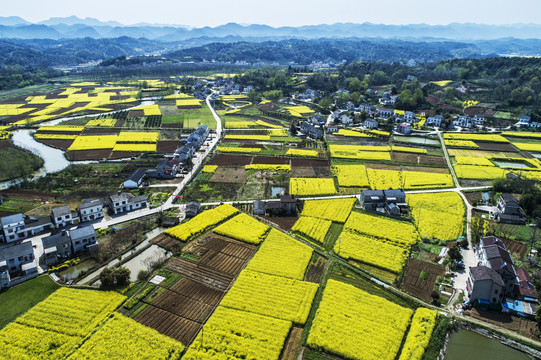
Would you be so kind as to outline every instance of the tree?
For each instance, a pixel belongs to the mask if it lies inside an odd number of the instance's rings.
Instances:
[[[115,282],[117,286],[122,286],[130,282],[130,277],[131,271],[125,267],[121,266],[114,270],[114,276]]]
[[[329,113],[333,104],[332,100],[330,98],[326,97],[327,98],[323,98],[319,103],[319,105],[323,113],[324,112]]]
[[[456,245],[449,249],[448,254],[450,258],[451,259],[457,261],[462,261],[463,257],[460,251],[460,248]]]
[[[115,283],[115,280],[114,273],[113,269],[106,267],[107,268],[103,269],[99,276],[99,279],[103,287],[113,287]]]

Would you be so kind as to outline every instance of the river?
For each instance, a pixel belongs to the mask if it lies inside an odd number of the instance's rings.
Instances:
[[[531,358],[528,355],[505,345],[494,339],[489,338],[469,330],[462,329],[451,334],[445,352],[445,356],[444,360],[462,360],[466,359],[487,360],[527,360]]]
[[[15,145],[25,149],[29,150],[43,159],[45,164],[33,174],[34,178],[38,178],[50,173],[61,171],[71,164],[84,164],[93,163],[97,161],[71,161],[67,160],[63,151],[43,144],[35,140],[32,135],[36,130],[21,129],[13,131],[13,135],[12,140]],[[89,117],[96,117],[103,114],[90,115],[71,117],[66,117],[41,123],[40,126],[47,126],[56,125],[66,120],[70,120],[78,118]],[[15,179],[10,181],[0,182],[0,190],[6,189],[22,181],[21,179]],[[141,104],[137,106],[125,110],[129,110],[148,105],[152,105],[156,102],[151,99],[142,99]],[[122,161],[125,159],[118,159],[114,161]]]

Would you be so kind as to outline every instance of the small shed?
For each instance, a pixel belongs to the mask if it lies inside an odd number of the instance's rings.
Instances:
[[[201,208],[201,206],[199,202],[194,201],[189,203],[186,206],[186,218],[191,218],[196,216],[199,212]]]
[[[261,200],[255,200],[253,203],[253,214],[256,215],[265,215],[265,202]]]

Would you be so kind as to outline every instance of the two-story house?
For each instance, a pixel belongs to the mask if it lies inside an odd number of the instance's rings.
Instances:
[[[503,242],[494,236],[489,236],[481,239],[477,247],[477,253],[479,265],[487,267],[497,272],[501,277],[504,283],[504,296],[512,296],[516,285],[517,285],[517,279],[516,272],[513,261]]]
[[[67,224],[74,225],[79,223],[79,218],[77,213],[71,211],[68,205],[63,205],[65,206],[53,207],[51,211],[51,216],[53,223],[57,228],[67,226]]]
[[[3,241],[8,242],[12,242],[16,241],[20,239],[26,238],[27,234],[25,227],[24,217],[22,213],[16,214],[0,218],[0,224],[2,227],[0,236],[3,236]]]
[[[40,261],[40,265],[42,263],[50,267],[56,264],[64,261],[72,257],[73,253],[72,252],[71,240],[70,240],[68,231],[62,229],[62,231],[52,235],[42,238],[42,243],[44,251]]]
[[[37,274],[37,265],[34,256],[34,250],[31,242],[24,242],[20,243],[12,244],[6,246],[0,247],[0,268],[4,268],[7,270],[12,282],[14,277],[20,277],[33,274]]]
[[[20,213],[0,218],[0,241],[5,242],[12,242],[29,237],[46,230],[52,228],[52,223],[50,217],[39,217],[24,215]]]
[[[388,118],[394,115],[394,109],[386,108],[377,108],[376,111],[379,117],[380,116],[382,118]]]
[[[104,214],[103,213],[103,209],[106,201],[102,198],[98,199],[83,199],[82,203],[78,207],[78,212],[81,222],[85,222],[103,218]]]
[[[521,208],[516,198],[512,195],[508,193],[502,193],[498,201],[497,205],[497,209],[494,214],[494,218],[499,222],[503,223],[516,224],[525,224],[527,220],[527,216],[526,215]]]
[[[111,195],[109,198],[108,206],[111,213],[116,214],[127,212],[146,207],[147,203],[147,198],[143,195],[137,196],[137,197],[130,193],[122,192],[117,193],[119,194]]]
[[[436,115],[432,117],[428,117],[425,124],[428,126],[439,127],[441,127],[442,122],[444,121],[444,117],[441,115]]]
[[[87,226],[76,229],[69,231],[69,237],[71,241],[72,250],[75,255],[88,251],[92,251],[97,250],[97,245],[96,234],[92,225]]]
[[[492,269],[485,266],[477,266],[472,268],[471,266],[466,284],[469,299],[471,302],[480,301],[487,301],[494,304],[500,303],[503,299],[504,289],[504,282],[500,275]]]
[[[470,117],[465,115],[463,115],[458,117],[458,119],[454,120],[453,121],[453,125],[462,127],[471,128],[472,126],[472,122]]]

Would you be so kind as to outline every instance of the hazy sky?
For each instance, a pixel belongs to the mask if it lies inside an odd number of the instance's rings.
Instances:
[[[379,0],[205,0],[94,0],[90,1],[70,0],[4,0],[1,7],[0,16],[16,15],[34,23],[52,17],[63,17],[73,15],[80,17],[92,17],[104,21],[115,20],[125,24],[132,24],[141,22],[171,24],[183,24],[196,27],[221,25],[230,22],[257,24],[267,24],[273,26],[295,26],[313,24],[344,22],[360,23],[365,22],[393,24],[411,24],[415,23],[442,24],[471,22],[490,24],[541,23],[541,1],[535,0]]]

